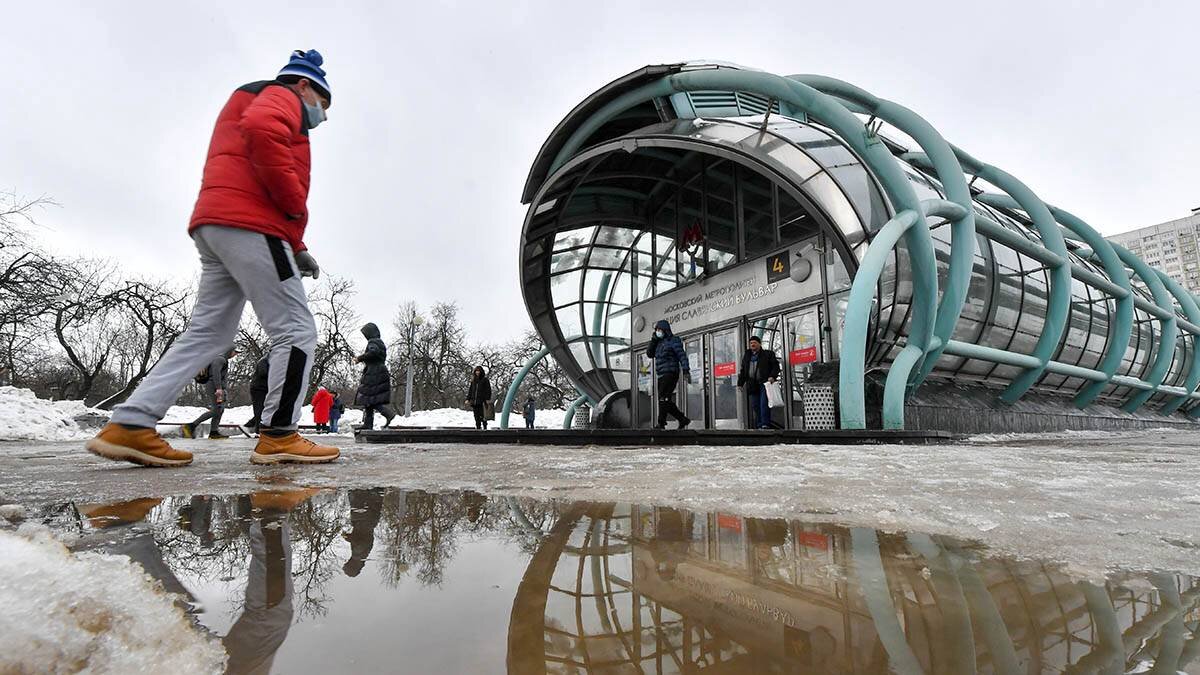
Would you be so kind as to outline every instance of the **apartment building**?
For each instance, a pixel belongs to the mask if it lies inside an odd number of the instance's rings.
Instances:
[[[1133,230],[1128,232],[1108,237],[1110,241],[1122,245],[1154,267],[1164,271],[1194,294],[1200,294],[1200,251],[1197,244],[1200,239],[1200,207],[1187,217]]]

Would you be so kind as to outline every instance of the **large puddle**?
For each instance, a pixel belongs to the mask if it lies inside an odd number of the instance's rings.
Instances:
[[[185,603],[200,629],[221,637],[233,672],[578,673],[1083,673],[1200,673],[1200,578],[1168,574],[1116,575],[1103,584],[1080,581],[1056,565],[994,556],[968,543],[915,533],[888,533],[792,520],[747,518],[735,513],[700,513],[647,505],[526,500],[457,493],[374,489],[339,491],[264,491],[244,496],[147,499],[111,504],[58,504],[31,515],[79,538],[75,547],[129,555]]]

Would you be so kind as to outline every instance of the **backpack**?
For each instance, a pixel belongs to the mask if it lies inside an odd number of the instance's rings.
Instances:
[[[206,366],[194,376],[194,380],[196,384],[207,384],[211,378],[210,366]]]

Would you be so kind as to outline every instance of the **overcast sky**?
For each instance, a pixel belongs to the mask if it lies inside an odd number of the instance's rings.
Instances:
[[[642,65],[704,58],[730,61],[780,74],[819,73],[849,81],[920,112],[956,145],[1020,178],[1044,199],[1074,212],[1108,234],[1184,216],[1200,202],[1200,143],[1193,129],[1200,100],[1196,38],[1200,4],[1192,2],[791,2],[787,3],[677,2],[248,2],[7,2],[0,23],[0,44],[5,64],[0,90],[0,190],[53,197],[61,206],[40,214],[46,240],[59,251],[112,256],[127,269],[191,280],[199,269],[186,231],[213,122],[232,90],[245,82],[273,77],[295,48],[316,48],[323,53],[334,98],[328,122],[312,132],[313,170],[307,243],[325,271],[354,279],[363,317],[389,326],[399,301],[456,301],[473,340],[506,340],[529,326],[518,286],[517,242],[525,210],[518,200],[532,157],[553,127],[573,106],[601,85]]]

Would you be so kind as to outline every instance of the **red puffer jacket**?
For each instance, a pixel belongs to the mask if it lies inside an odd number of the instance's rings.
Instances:
[[[245,229],[277,237],[289,243],[295,253],[304,249],[303,237],[308,217],[306,204],[310,178],[310,146],[301,99],[293,90],[277,82],[264,81],[248,84],[235,91],[219,115],[208,150],[201,188],[190,222],[189,232],[202,225],[214,224]]]

